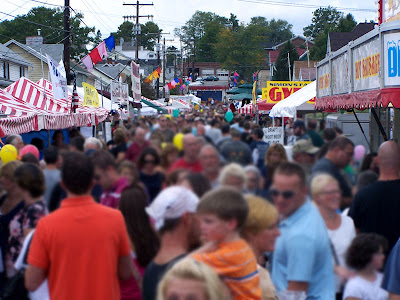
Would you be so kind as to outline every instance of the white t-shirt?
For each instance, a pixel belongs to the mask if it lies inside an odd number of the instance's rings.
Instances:
[[[341,224],[339,228],[335,230],[328,230],[328,234],[331,241],[334,247],[340,266],[345,266],[345,254],[349,246],[356,235],[355,230],[354,222],[350,217],[341,215]],[[336,292],[340,292],[340,288],[341,284],[340,279],[335,273],[335,288]]]
[[[350,279],[347,283],[344,290],[343,299],[346,300],[346,297],[353,297],[358,298],[364,300],[388,300],[388,292],[381,288],[381,283],[384,276],[380,273],[376,272],[376,280],[373,282],[368,281],[363,278],[359,276],[356,276]]]

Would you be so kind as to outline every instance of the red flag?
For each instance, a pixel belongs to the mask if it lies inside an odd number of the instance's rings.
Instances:
[[[179,84],[182,84],[182,80],[180,78],[179,80]]]
[[[89,54],[89,55],[91,58],[93,62],[93,64],[95,64],[96,66],[97,63],[102,61],[102,57],[101,59],[99,52],[97,48],[94,48]]]
[[[158,67],[156,70],[158,74],[161,74],[162,70],[161,71],[161,67]]]
[[[172,87],[171,83],[168,83],[168,86],[170,90],[173,89],[173,85]]]

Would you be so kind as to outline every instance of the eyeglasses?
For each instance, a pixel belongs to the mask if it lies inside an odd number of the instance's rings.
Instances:
[[[275,189],[271,189],[270,191],[270,195],[273,197],[277,197],[281,194],[284,199],[289,199],[293,197],[295,193],[294,192],[289,190],[285,191],[280,191]]]

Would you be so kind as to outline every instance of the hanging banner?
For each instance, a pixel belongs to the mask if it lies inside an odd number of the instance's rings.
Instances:
[[[387,33],[383,35],[384,43],[384,87],[391,86],[400,86],[400,56],[399,58],[400,50],[400,34],[398,31],[393,33]]]
[[[380,80],[379,76],[380,68],[380,41],[378,37],[370,40],[353,49],[352,53],[353,57],[353,73],[354,91],[359,91],[375,89],[380,88]]]
[[[98,93],[95,87],[86,83],[82,83],[82,85],[84,89],[84,97],[83,106],[99,107],[99,100]]]
[[[49,71],[52,83],[53,95],[55,99],[68,99],[67,85],[66,72],[62,61],[58,63],[48,55],[46,53],[48,63]]]
[[[349,56],[348,52],[344,52],[343,54],[332,60],[332,74],[331,78],[332,82],[332,94],[334,95],[348,93],[350,90],[350,85],[349,62],[348,58]]]
[[[299,90],[310,83],[309,81],[305,82],[299,81],[267,81],[267,88],[262,88],[262,99],[269,103],[275,104],[288,97],[292,94]],[[309,101],[306,103],[315,103],[315,99]]]
[[[112,81],[111,86],[111,99],[113,103],[124,104],[124,105],[128,103],[129,97],[128,88],[128,84],[119,82],[117,81]]]
[[[140,65],[132,61],[131,64],[131,69],[132,87],[133,97],[135,101],[140,102],[141,98],[141,90],[140,75],[139,71],[140,69]]]
[[[317,77],[318,75],[317,82],[317,97],[322,97],[331,95],[330,94],[330,67],[329,62],[325,64],[320,66],[317,70]]]
[[[383,1],[383,9],[382,13],[383,15],[382,22],[388,22],[398,20],[400,20],[400,4],[398,1],[392,0],[381,0],[379,1]],[[378,4],[379,6],[379,2],[378,0]]]

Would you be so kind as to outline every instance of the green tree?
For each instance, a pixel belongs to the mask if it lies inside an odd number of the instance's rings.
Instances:
[[[334,31],[337,27],[341,18],[343,17],[343,13],[338,11],[334,8],[330,6],[326,8],[320,8],[314,11],[313,14],[312,23],[303,29],[304,36],[309,37],[314,40],[320,33]]]
[[[11,39],[14,39],[23,43],[25,43],[26,36],[36,36],[39,27],[45,43],[50,44],[56,44],[64,42],[63,11],[58,8],[34,7],[26,15],[18,15],[14,20],[6,20],[0,23],[0,42],[4,43]],[[85,17],[80,12],[70,17],[71,41],[71,58],[79,59],[87,53],[86,45],[91,43],[94,44],[96,40],[95,27],[81,27],[81,20]]]
[[[148,50],[154,51],[154,47],[157,42],[158,38],[158,36],[162,31],[163,30],[159,28],[157,24],[151,21],[147,21],[144,25],[141,25],[141,33],[139,38],[141,47],[142,46]]]
[[[120,41],[121,37],[125,42],[130,42],[133,37],[133,32],[132,34],[133,27],[133,23],[129,21],[125,21],[119,26],[117,32],[113,34],[117,45],[120,45]]]
[[[276,72],[274,73],[273,80],[280,81],[285,81],[289,80],[289,73],[288,54],[290,55],[289,56],[291,75],[290,77],[293,78],[293,67],[294,61],[298,60],[299,58],[298,54],[293,44],[289,41],[288,41],[280,51],[277,59],[275,67],[276,67]]]

